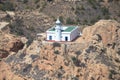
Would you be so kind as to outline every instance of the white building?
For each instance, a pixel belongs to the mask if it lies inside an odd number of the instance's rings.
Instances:
[[[71,41],[78,37],[79,35],[79,31],[77,26],[63,26],[59,20],[58,18],[55,25],[56,26],[54,26],[46,31],[47,39],[49,41]]]

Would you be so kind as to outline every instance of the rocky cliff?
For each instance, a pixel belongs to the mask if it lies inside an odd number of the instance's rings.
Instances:
[[[120,24],[117,22],[113,20],[100,20],[100,21],[91,26],[86,27],[83,31],[83,35],[75,41],[73,42],[64,43],[47,42],[40,38],[38,38],[43,40],[37,40],[39,39],[34,40],[31,45],[27,47],[26,42],[27,40],[23,38],[18,40],[13,43],[10,44],[10,46],[13,45],[13,46],[9,48],[4,48],[9,52],[9,56],[3,59],[0,63],[1,64],[0,69],[0,80],[51,80],[119,80],[120,78]],[[21,48],[13,47],[18,45],[21,46],[21,44],[14,45],[12,44],[19,43],[23,41],[24,47],[19,47]],[[14,38],[13,38],[13,39],[17,40]],[[0,42],[0,43],[4,43],[2,42]]]
[[[86,25],[92,25],[99,20],[104,19],[111,19],[120,22],[120,10],[119,8],[120,4],[120,0],[81,0],[0,0],[0,21],[7,22],[9,23],[8,28],[9,26],[10,33],[21,36],[21,35],[27,37],[29,41],[30,44],[34,38],[35,38],[37,33],[45,32],[48,28],[52,27],[55,20],[59,17],[62,23],[68,25],[77,25],[81,27],[78,27],[82,29],[87,26],[83,26]],[[11,11],[13,12],[10,12]]]

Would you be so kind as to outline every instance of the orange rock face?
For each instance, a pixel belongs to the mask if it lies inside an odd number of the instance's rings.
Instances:
[[[97,34],[99,34],[101,36],[103,44],[105,45],[115,42],[117,34],[118,35],[120,36],[120,34],[116,31],[119,29],[120,25],[120,24],[115,21],[111,20],[101,20],[98,22],[94,24],[96,25],[90,26],[88,27],[83,30],[83,34],[82,38],[86,41],[88,41],[86,42],[92,41],[92,37]]]
[[[8,34],[1,32],[0,39],[0,49],[6,51],[10,52],[10,51],[14,52],[18,52],[18,50],[22,49],[24,45],[22,41],[21,42],[20,38],[15,37],[14,35]]]
[[[0,80],[24,80],[24,78],[22,78],[19,76],[14,74],[11,70],[10,66],[4,62],[0,62]]]

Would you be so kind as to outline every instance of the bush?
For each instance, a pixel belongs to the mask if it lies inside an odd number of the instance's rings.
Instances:
[[[1,3],[0,6],[0,10],[6,11],[6,10],[10,11],[14,11],[15,10],[14,5],[13,3],[9,2],[4,2],[6,3]]]
[[[64,22],[63,17],[61,15],[59,18],[62,23]]]
[[[10,32],[13,33],[17,35],[24,35],[23,28],[22,27],[23,25],[23,21],[22,20],[17,18],[15,21],[14,23],[13,21],[13,23],[9,25],[10,29]]]
[[[53,52],[56,54],[58,54],[61,53],[57,50]]]
[[[5,17],[5,21],[10,22],[12,18],[11,17],[8,13]]]
[[[117,74],[119,74],[114,70],[110,70],[109,76],[110,77],[108,78],[113,80],[114,79],[113,76]]]
[[[61,47],[61,44],[60,43],[54,42],[53,45],[53,47]]]
[[[75,66],[80,66],[80,63],[79,65],[80,61],[75,57],[72,57],[72,60]]]
[[[35,0],[34,3],[36,4],[41,0]]]
[[[77,77],[73,77],[72,80],[79,80],[79,78]]]
[[[84,50],[88,53],[95,52],[97,49],[97,47],[96,47],[92,45],[88,47],[88,49]]]
[[[88,0],[89,3],[93,5],[95,4],[96,0]]]
[[[37,5],[36,7],[37,9],[40,8],[40,5]]]
[[[23,0],[23,2],[24,4],[28,3],[28,0]]]
[[[105,7],[100,8],[102,9],[103,15],[109,15],[109,10]]]
[[[29,30],[34,32],[35,30],[36,29],[32,26],[29,26],[28,30],[29,28]]]
[[[77,55],[79,55],[83,52],[79,51],[76,51],[75,54]]]
[[[69,18],[66,19],[66,24],[72,24],[70,25],[75,24],[77,23],[73,20],[74,19]]]
[[[46,0],[49,2],[53,1],[55,0]]]

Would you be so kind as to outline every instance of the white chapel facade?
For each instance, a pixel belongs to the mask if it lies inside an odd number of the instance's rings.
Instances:
[[[59,19],[58,18],[55,24],[56,25],[46,31],[46,40],[49,41],[72,41],[78,37],[79,35],[79,31],[77,26],[63,26]]]

